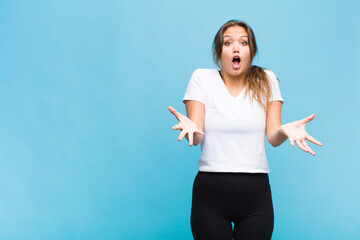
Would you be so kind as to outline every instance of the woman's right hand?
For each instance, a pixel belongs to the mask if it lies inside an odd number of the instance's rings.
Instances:
[[[168,108],[171,113],[179,120],[179,124],[173,126],[172,129],[173,130],[181,130],[181,132],[178,138],[178,139],[180,142],[187,133],[188,135],[189,145],[192,146],[193,144],[193,134],[196,133],[201,134],[199,135],[204,135],[204,133],[200,130],[198,129],[197,124],[192,121],[187,117],[183,115],[176,111],[173,107],[169,106]]]

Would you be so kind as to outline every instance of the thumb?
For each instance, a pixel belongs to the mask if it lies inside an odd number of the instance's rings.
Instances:
[[[173,107],[169,106],[168,109],[179,121],[183,121],[184,117],[185,116],[175,110]]]
[[[179,114],[173,107],[169,106],[168,109],[175,117],[179,119]]]
[[[315,114],[312,114],[302,120],[303,123],[305,124],[309,122],[315,118]]]
[[[173,107],[169,106],[168,109],[169,111],[173,113],[173,112],[177,112],[176,111]]]

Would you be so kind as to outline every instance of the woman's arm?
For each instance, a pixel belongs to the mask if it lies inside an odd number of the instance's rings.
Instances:
[[[196,101],[188,100],[185,101],[187,114],[189,116],[187,117],[181,114],[171,107],[168,108],[171,113],[179,120],[179,124],[173,126],[172,129],[175,130],[182,130],[177,140],[181,141],[184,136],[188,139],[190,146],[199,144],[202,140],[204,135],[203,130],[205,111],[205,106],[203,103]]]
[[[189,119],[195,123],[196,123],[198,129],[202,131],[203,132],[204,121],[205,111],[205,106],[203,103],[196,101],[189,100],[185,101],[187,115]],[[203,135],[198,134],[194,133],[193,136],[193,143],[195,146],[199,144],[202,140],[203,139]],[[189,141],[188,135],[187,134],[186,137]]]
[[[288,137],[281,131],[281,116],[282,102],[280,101],[274,101],[269,104],[266,114],[266,130],[267,138],[270,144],[274,147],[281,145]]]
[[[288,138],[292,146],[294,146],[294,141],[298,147],[304,151],[315,155],[315,153],[306,143],[305,139],[317,145],[322,146],[322,143],[321,143],[311,136],[305,131],[305,125],[309,122],[315,118],[315,113],[303,119],[286,124],[281,125],[281,112],[282,102],[278,101],[273,101],[269,106],[266,115],[266,127],[267,137],[270,144],[275,147],[281,144]]]

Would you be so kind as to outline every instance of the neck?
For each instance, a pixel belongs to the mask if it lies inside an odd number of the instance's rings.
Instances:
[[[221,76],[225,84],[225,85],[232,86],[244,86],[245,84],[245,73],[241,73],[240,75],[236,76],[231,75],[226,72],[222,70],[220,73],[221,73]]]

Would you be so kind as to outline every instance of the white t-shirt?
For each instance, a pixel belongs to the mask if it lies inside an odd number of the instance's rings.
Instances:
[[[186,100],[195,100],[205,104],[204,135],[201,145],[201,149],[202,153],[198,163],[198,167],[199,171],[212,172],[237,172],[260,173],[268,173],[269,169],[265,152],[265,140],[266,112],[255,99],[250,104],[249,94],[244,97],[245,93],[245,87],[237,97],[233,97],[227,89],[217,69],[197,69],[192,75],[187,87],[183,102]],[[275,74],[269,70],[265,70],[270,79],[272,95],[269,101],[283,101]]]

